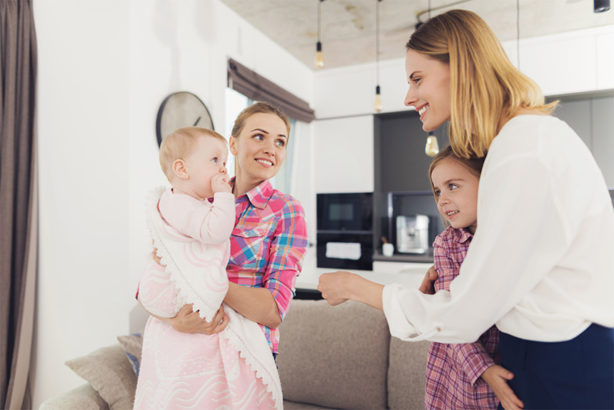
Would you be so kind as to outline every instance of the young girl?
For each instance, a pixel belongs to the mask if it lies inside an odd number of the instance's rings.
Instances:
[[[426,382],[425,409],[496,409],[500,401],[507,405],[507,400],[513,400],[516,406],[522,407],[522,403],[517,399],[505,381],[511,379],[511,373],[495,363],[498,353],[498,330],[493,325],[473,343],[457,344],[432,343],[428,352]],[[435,292],[443,289],[449,291],[451,283],[459,273],[461,265],[469,247],[477,226],[477,198],[479,179],[483,164],[484,158],[467,159],[456,156],[449,145],[433,159],[429,169],[429,175],[438,210],[448,226],[433,242],[434,264],[439,276],[434,284]]]
[[[450,144],[457,155],[465,158],[486,156],[479,184],[478,227],[457,278],[448,291],[442,290],[431,296],[395,283],[383,286],[346,271],[320,275],[319,289],[330,304],[337,304],[349,299],[361,301],[384,311],[392,335],[407,341],[428,340],[446,343],[464,343],[474,341],[495,323],[500,332],[499,348],[502,366],[515,374],[509,384],[527,408],[614,408],[614,274],[614,213],[604,178],[588,148],[567,124],[549,115],[554,106],[545,104],[540,88],[511,64],[495,34],[479,16],[468,10],[452,10],[432,18],[412,34],[407,44],[406,71],[409,87],[405,102],[419,113],[425,131],[435,130],[446,122],[450,123]]]
[[[178,332],[159,318],[173,318],[184,304],[191,304],[193,311],[203,318],[213,318],[223,302],[229,286],[225,269],[229,258],[229,238],[235,223],[234,200],[225,167],[228,151],[225,139],[214,131],[188,126],[176,131],[164,139],[160,148],[160,163],[173,189],[157,189],[149,206],[148,226],[162,267],[157,270],[146,269],[140,283],[139,300],[148,311],[159,317],[150,317],[145,328],[143,349],[134,409],[191,407],[189,408],[227,408],[282,409],[281,388],[276,368],[265,337],[258,325],[227,306],[226,313],[232,320],[220,335],[188,334]]]

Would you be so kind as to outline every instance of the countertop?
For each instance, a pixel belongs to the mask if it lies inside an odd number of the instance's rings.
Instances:
[[[432,264],[432,260],[425,263],[401,261],[396,261],[388,258],[384,261],[375,261],[373,270],[347,270],[365,278],[381,284],[402,283],[408,286],[414,287],[418,287],[424,277],[425,273]],[[324,273],[332,272],[339,269],[329,268],[320,268],[316,267],[315,258],[315,254],[309,252],[306,256],[301,274],[297,279],[295,286],[296,289],[317,289],[318,280],[320,275]]]

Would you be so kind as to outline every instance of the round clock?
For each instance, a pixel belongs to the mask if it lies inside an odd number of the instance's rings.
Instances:
[[[179,128],[190,126],[195,126],[214,130],[211,116],[207,108],[200,98],[194,94],[186,91],[180,91],[171,94],[164,99],[159,108],[156,121],[156,135],[159,146],[163,138]]]

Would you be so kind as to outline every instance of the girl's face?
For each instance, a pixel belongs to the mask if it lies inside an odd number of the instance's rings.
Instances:
[[[434,131],[444,123],[450,119],[450,74],[449,65],[447,64],[410,49],[406,55],[406,72],[408,80],[409,88],[404,102],[406,106],[413,106],[418,112],[423,125],[423,130],[427,131]]]
[[[455,228],[468,228],[473,234],[477,226],[477,206],[479,177],[473,173],[465,166],[459,162],[451,158],[445,158],[435,166],[431,174],[431,181],[433,185],[438,209],[444,219],[448,221],[451,226]]]
[[[230,151],[236,156],[237,172],[237,177],[260,182],[271,178],[277,174],[286,156],[286,145],[288,140],[287,129],[284,121],[275,114],[267,113],[256,113],[246,119],[240,135],[230,137]]]

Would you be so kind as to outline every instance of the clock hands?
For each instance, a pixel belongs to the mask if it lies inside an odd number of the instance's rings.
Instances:
[[[200,120],[201,120],[202,116],[199,116],[196,120],[194,124],[192,125],[195,126],[196,126]]]

